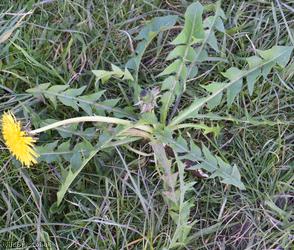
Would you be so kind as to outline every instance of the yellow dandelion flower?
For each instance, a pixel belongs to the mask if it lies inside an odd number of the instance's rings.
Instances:
[[[29,133],[22,130],[22,127],[20,122],[16,120],[15,116],[10,112],[5,112],[2,116],[2,133],[4,141],[7,147],[12,154],[23,164],[28,167],[32,165],[37,162],[36,159],[39,155],[35,152],[34,145],[35,139],[27,134]]]

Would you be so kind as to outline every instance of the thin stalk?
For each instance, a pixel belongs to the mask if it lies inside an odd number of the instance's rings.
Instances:
[[[144,125],[136,125],[131,122],[132,121],[117,118],[100,116],[84,116],[80,117],[77,117],[64,120],[53,123],[37,129],[30,131],[30,134],[33,135],[38,134],[45,131],[57,128],[63,126],[77,123],[86,122],[94,122],[109,123],[121,125],[132,126],[133,124],[133,127],[144,131],[150,132],[151,130],[152,129],[148,126]]]

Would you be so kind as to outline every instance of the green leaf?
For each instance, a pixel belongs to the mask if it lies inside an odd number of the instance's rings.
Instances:
[[[199,63],[208,60],[208,54],[205,48],[208,43],[214,50],[219,51],[216,37],[214,33],[214,28],[215,28],[223,32],[224,28],[222,18],[225,19],[225,16],[222,10],[220,0],[211,6],[215,13],[215,15],[207,18],[204,24],[202,23],[203,7],[199,2],[191,4],[187,9],[185,16],[185,22],[183,30],[180,33],[171,43],[177,46],[168,55],[167,60],[177,59],[172,63],[158,76],[174,74],[179,83],[172,85],[170,89],[170,96],[178,96],[186,90],[186,81],[197,76],[198,70],[197,63]],[[161,122],[166,123],[167,114],[172,103],[167,101],[173,99],[166,94],[161,98],[163,99],[162,103],[166,104],[164,108],[161,109]],[[222,96],[222,92],[218,96],[208,103],[209,108],[212,108],[216,106],[220,103]],[[190,46],[196,43],[201,44],[195,49]],[[231,92],[237,92],[233,89],[239,84],[236,82],[236,86],[232,86]],[[176,87],[179,86],[180,93],[176,93]],[[165,84],[162,90],[168,89]],[[207,29],[208,30],[204,30],[204,25]],[[185,113],[181,114],[185,116]],[[230,97],[231,93],[229,93]]]
[[[218,91],[222,89],[226,84],[227,83],[218,82],[214,82],[208,85],[201,85],[202,87],[211,93],[217,92]],[[207,103],[209,109],[212,109],[219,105],[221,101],[222,97],[222,92],[218,94],[213,98],[209,101]]]
[[[170,125],[172,125],[171,126],[179,123],[187,119],[192,118],[196,116],[197,116],[199,109],[206,103],[208,98],[197,98],[199,99],[195,99],[191,105],[187,108],[182,110],[173,120]]]
[[[57,108],[57,100],[67,106],[72,107],[76,110],[80,107],[88,114],[91,115],[93,114],[93,110],[97,112],[94,113],[101,112],[104,116],[105,112],[104,111],[110,112],[114,112],[122,117],[134,117],[134,115],[126,110],[119,109],[114,107],[119,100],[120,99],[112,99],[101,102],[97,102],[101,97],[105,91],[99,91],[95,93],[81,96],[80,95],[86,87],[86,85],[78,89],[71,88],[67,85],[54,85],[48,89],[51,84],[45,84],[41,86],[27,90],[37,97],[43,96],[48,99],[53,103],[55,108]]]
[[[88,163],[99,151],[108,147],[113,146],[110,144],[112,140],[119,136],[129,128],[121,127],[116,127],[116,132],[111,135],[111,136],[104,137],[103,141],[102,139],[101,141],[99,137],[99,142],[95,148],[92,148],[92,145],[89,145],[86,141],[86,144],[81,144],[76,148],[86,148],[86,154],[83,156],[85,157],[82,162],[80,166],[74,171],[70,168],[64,173],[64,177],[61,181],[61,185],[58,192],[57,193],[57,205],[58,207],[61,203],[66,193],[73,182],[83,169]],[[124,142],[118,145],[120,145],[124,143],[129,143],[129,141],[122,141]],[[90,147],[91,148],[93,149],[89,151]],[[100,137],[103,135],[101,133]]]
[[[62,92],[70,86],[68,85],[55,85],[51,87],[50,87],[44,94],[45,97],[49,99],[52,103],[55,109],[57,108],[57,106],[56,95],[47,94],[47,91],[50,93],[57,94],[61,92]]]
[[[244,185],[241,180],[241,176],[239,171],[236,165],[232,165],[234,166],[232,167],[227,163],[225,163],[222,159],[218,157],[218,161],[220,168],[212,174],[210,178],[220,177],[222,178],[221,182],[225,184],[231,185],[235,186],[241,190],[245,190],[246,189]]]
[[[221,2],[219,1],[217,1],[215,5],[215,14],[214,16],[210,16],[205,19],[204,24],[205,27],[208,28],[205,32],[205,38],[201,47],[201,50],[203,50],[205,44],[208,43],[217,53],[219,50],[217,40],[217,39],[214,32],[214,28],[222,32],[226,31],[224,29],[222,18],[225,19],[225,16],[223,11],[221,8]]]
[[[219,31],[224,33],[225,31],[224,25],[222,19],[219,17],[217,17],[215,25],[215,28]]]
[[[246,59],[249,66],[249,69],[255,68],[256,67],[262,63],[262,59],[260,57],[256,56],[252,56],[247,58]]]
[[[82,163],[82,157],[80,152],[74,152],[74,153],[71,158],[70,161],[70,168],[74,171],[78,170]]]
[[[162,31],[170,28],[174,26],[176,22],[178,17],[174,15],[168,15],[170,16],[158,17],[152,19],[149,23],[145,25],[136,38],[136,40],[142,40],[138,44],[134,54],[132,58],[126,63],[126,68],[134,70],[134,79],[130,81],[130,86],[134,89],[134,94],[133,99],[136,104],[139,100],[139,96],[141,89],[140,85],[138,83],[138,75],[141,62],[144,53],[147,48],[152,41],[154,37]]]
[[[181,44],[189,44],[195,39],[203,39],[205,35],[202,21],[203,7],[199,2],[195,2],[197,3],[192,3],[187,9],[185,13],[185,24],[183,29],[181,33],[173,40],[172,44],[176,45]]]
[[[216,15],[220,17],[225,20],[227,19],[227,18],[224,12],[220,7],[221,5],[221,1],[219,1],[221,0],[217,1],[215,5],[215,9]]]
[[[160,110],[160,120],[162,124],[165,124],[166,122],[167,117],[169,109],[174,101],[176,96],[180,94],[181,88],[179,80],[180,69],[178,69],[176,74],[174,77],[173,75],[168,77],[164,80],[162,84],[161,91],[168,90],[168,91],[164,93],[161,97],[160,101],[162,104]],[[179,66],[180,68],[183,62],[181,62]],[[186,65],[185,68],[185,72],[184,72],[186,75]],[[182,78],[184,77],[186,76],[182,76]],[[180,59],[177,60],[180,61]]]
[[[188,151],[188,145],[186,141],[183,137],[179,136],[177,139],[175,144],[174,145],[174,150],[178,153],[183,153]]]
[[[126,67],[123,75],[123,80],[127,80],[134,81],[134,78],[133,77],[127,68]]]
[[[106,83],[110,78],[114,76],[115,77],[122,78],[125,80],[133,80],[133,78],[129,71],[126,68],[125,71],[122,70],[117,66],[113,64],[111,64],[111,67],[112,71],[100,70],[92,70],[92,71],[96,77],[97,80],[101,80],[103,82],[101,83]]]
[[[205,145],[203,143],[202,147],[202,151],[206,160],[207,161],[203,161],[201,165],[202,167],[203,168],[210,172],[213,172],[217,170],[217,160]]]
[[[101,98],[101,97],[105,92],[105,90],[101,90],[103,91],[99,91],[92,94],[80,96],[79,99],[84,100],[90,102],[94,102]]]
[[[177,175],[173,174],[171,168],[171,161],[168,160],[166,152],[163,143],[157,140],[155,140],[151,142],[151,144],[156,160],[157,163],[163,171],[163,178],[166,192],[165,193],[169,199],[176,203],[177,200],[177,196],[175,192],[175,188]]]
[[[142,122],[144,124],[151,124],[153,125],[158,123],[157,116],[152,112],[144,112],[146,113],[142,113],[142,118],[140,119],[140,123]]]
[[[69,169],[64,177],[64,181],[62,181],[61,185],[58,192],[57,193],[57,205],[58,207],[61,203],[67,191],[72,183],[78,175],[79,173],[79,171],[76,171],[74,174],[73,171],[70,169]]]
[[[70,159],[72,155],[70,151],[70,140],[64,142],[59,145],[57,150],[55,151],[59,154],[67,161],[70,161]]]
[[[169,16],[157,17],[153,18],[153,19],[143,26],[142,30],[141,30],[136,38],[136,40],[143,40],[148,41],[153,39],[151,38],[160,32],[173,26],[174,26],[175,23],[178,17],[174,15],[167,15]]]
[[[77,101],[71,98],[72,97],[76,97],[82,94],[86,87],[87,86],[83,86],[83,87],[76,89],[72,89],[72,88],[67,90],[62,93],[62,96],[58,96],[58,98],[62,104],[63,103],[66,107],[67,106],[71,107],[77,111],[79,111],[79,108],[77,104]]]
[[[196,51],[195,55],[196,54],[194,58],[193,57],[193,62],[202,62],[207,60],[208,58],[208,54],[206,50],[202,49],[201,50],[201,46],[200,48],[196,48],[195,52]]]
[[[113,64],[111,64],[112,72],[113,74],[119,77],[122,77],[124,75],[124,71],[123,71],[117,66]]]
[[[65,127],[61,127],[57,129],[58,132],[62,138],[71,138],[74,133],[75,135],[77,130],[78,124],[72,124]]]
[[[108,81],[113,74],[113,72],[112,71],[100,70],[92,70],[93,74],[96,76],[96,80],[102,80],[102,83],[104,83]]]
[[[177,72],[180,67],[182,63],[180,59],[178,59],[173,62],[173,63],[166,67],[164,71],[159,74],[158,77],[166,75],[169,75]]]
[[[98,100],[99,100],[102,95],[103,95],[105,91],[103,90],[104,91],[99,91],[93,94],[81,96],[78,98],[80,99],[77,103],[77,105],[83,109],[88,115],[92,115],[93,114],[92,109],[93,104]]]
[[[161,100],[160,100],[162,104],[160,110],[161,118],[161,122],[164,123],[165,123],[166,117],[167,114],[170,106],[171,106],[175,99],[175,95],[171,94],[171,93],[169,90],[162,95]],[[178,84],[178,82],[176,81],[177,83],[175,84]]]
[[[239,171],[236,165],[234,165],[231,173],[231,176],[228,178],[223,179],[222,182],[226,184],[230,184],[235,186],[239,188],[240,190],[244,190],[246,189],[244,184],[241,181],[241,176]]]
[[[89,156],[90,152],[92,152],[94,149],[91,143],[84,139],[83,141],[75,145],[74,149],[70,151],[69,149],[70,147],[70,141],[63,143],[59,146],[57,151],[59,155],[61,155],[65,160],[70,162],[70,169],[74,172],[80,168],[84,159]]]
[[[204,21],[204,27],[206,27],[210,29],[214,27],[219,31],[221,32],[225,32],[225,30],[223,22],[221,17],[217,15],[219,14],[217,13],[216,12],[215,16],[211,16],[207,17]]]
[[[187,79],[191,79],[197,76],[198,72],[198,67],[194,65],[190,65],[189,68],[188,72]],[[178,94],[180,93],[175,93]]]
[[[282,67],[285,67],[289,61],[290,59],[291,53],[292,55],[293,46],[275,46],[270,49],[262,51],[263,50],[257,50],[257,53],[267,62],[268,62],[262,69],[262,73],[264,78],[266,78],[269,73],[274,65],[277,63],[278,64]]]
[[[51,87],[47,90],[54,93],[58,93],[62,92],[68,88],[69,88],[69,85],[55,85]]]
[[[241,177],[237,167],[235,166],[232,167],[231,165],[225,162],[218,156],[214,156],[210,150],[204,145],[202,145],[202,150],[191,141],[190,144],[190,149],[184,138],[180,137],[175,140],[170,133],[168,129],[165,129],[165,134],[155,134],[159,141],[166,144],[172,148],[176,153],[181,155],[178,158],[184,161],[189,160],[196,163],[190,167],[189,166],[189,170],[194,170],[203,169],[213,174],[209,178],[220,177],[222,182],[226,184],[230,184],[235,186],[241,189],[245,188],[241,181]]]
[[[276,62],[272,61],[266,64],[266,65],[261,68],[261,70],[262,74],[265,79],[267,78],[267,76],[275,65],[275,63]]]
[[[211,155],[214,159],[211,163],[210,159],[206,158],[203,162],[199,164],[194,167],[188,168],[191,170],[202,168],[210,172],[212,172],[212,174],[210,177],[211,179],[216,177],[220,177],[222,183],[232,185],[240,189],[241,190],[245,190],[245,187],[241,180],[241,176],[238,169],[236,165],[232,166],[229,166],[231,165],[223,162],[219,157],[215,157]],[[211,154],[209,150],[209,154]],[[218,160],[215,159],[217,158]]]
[[[209,29],[206,33],[205,31],[207,38],[207,43],[217,52],[219,52],[219,50],[216,36],[215,35],[213,32],[210,32]]]
[[[192,62],[196,56],[196,52],[195,51],[191,46],[180,45],[180,46],[175,47],[169,54],[166,59],[167,60],[171,60],[180,57],[184,58],[185,57],[187,61]],[[187,53],[187,55],[184,54]]]
[[[236,67],[232,67],[230,68],[225,72],[224,72],[221,74],[230,80],[233,81],[240,78],[240,74],[241,76],[243,72],[237,68]]]
[[[162,83],[161,90],[171,90],[169,89],[173,88],[174,82],[176,81],[175,76],[170,76],[166,78],[165,79]]]
[[[232,104],[236,96],[241,92],[243,84],[243,79],[239,77],[243,74],[243,71],[242,71],[237,68],[233,67],[229,69],[226,72],[222,73],[225,77],[232,81],[234,81],[234,84],[227,88],[227,101],[229,106]]]
[[[261,73],[261,68],[257,68],[257,69],[252,72],[253,73],[248,74],[246,79],[249,93],[250,97],[253,93],[255,83],[260,75]],[[250,69],[257,67],[258,65],[262,63],[262,59],[260,57],[256,56],[252,56],[248,58],[246,58],[246,59],[248,63]]]
[[[208,60],[208,54],[205,48],[208,43],[214,50],[219,51],[217,41],[214,32],[214,27],[217,26],[217,29],[224,31],[223,23],[221,18],[223,18],[224,14],[220,7],[220,0],[215,5],[211,5],[215,11],[215,16],[208,17],[204,25],[208,28],[205,32],[202,20],[203,11],[203,7],[199,2],[191,4],[187,9],[185,15],[185,22],[183,30],[180,33],[171,43],[177,46],[171,51],[167,57],[167,60],[171,60],[176,59],[173,63],[168,66],[159,76],[174,74],[179,83],[171,85],[170,92],[170,97],[166,94],[162,96],[162,101],[165,105],[165,107],[161,109],[161,122],[166,124],[167,113],[172,103],[167,100],[172,100],[171,96],[180,96],[180,94],[186,90],[186,80],[194,78],[198,72],[197,62],[198,63]],[[223,94],[221,94],[208,104],[210,108],[219,104]],[[200,45],[195,49],[190,46],[196,43],[200,43]],[[165,81],[162,90],[167,89],[167,85]],[[176,87],[179,86],[180,93],[176,93]]]
[[[274,57],[268,57],[267,60],[263,60],[262,63],[251,69],[247,70],[242,70],[242,73],[236,68],[231,71],[224,73],[229,78],[233,79],[222,87],[222,88],[208,96],[204,98],[199,99],[195,101],[188,107],[178,114],[172,121],[170,125],[173,126],[185,120],[186,119],[191,118],[196,116],[199,109],[203,107],[205,104],[209,102],[218,95],[224,91],[230,89],[230,93],[227,94],[229,102],[232,102],[232,98],[236,92],[240,92],[240,86],[242,83],[243,78],[244,78],[251,74],[256,70],[263,69],[267,67],[271,68],[273,64],[277,63],[277,60],[284,55],[288,55],[290,50],[292,51],[294,47],[287,47],[284,49],[279,48],[279,53],[276,53]],[[234,84],[237,84],[237,87],[234,87]]]
[[[257,52],[261,57],[267,61],[270,61],[274,59],[281,67],[285,67],[289,61],[290,59],[291,53],[292,55],[293,46],[275,46],[270,49],[262,51],[263,50],[257,50]]]
[[[192,154],[193,152],[194,158],[189,160],[195,161],[195,157],[196,155],[197,159],[202,157],[202,153],[200,147],[198,146],[191,140],[190,143],[190,147]]]
[[[49,83],[43,83],[45,84],[40,84],[33,88],[27,89],[26,92],[29,93],[33,94],[37,94],[38,97],[39,95],[39,94],[48,89],[51,84]]]
[[[57,155],[54,153],[58,143],[58,141],[54,141],[54,142],[46,144],[41,146],[37,146],[36,149],[37,153],[41,156],[38,159],[38,161],[44,161],[48,163],[51,163],[58,160],[59,159],[58,155]]]
[[[90,152],[93,150],[94,150],[94,148],[90,142],[88,140],[84,139],[83,141],[75,145],[74,150],[74,151],[79,152],[81,152],[81,154],[83,158],[87,158],[88,157]]]

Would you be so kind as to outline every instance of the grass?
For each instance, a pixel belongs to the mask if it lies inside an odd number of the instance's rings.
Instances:
[[[30,245],[35,247],[45,241],[48,249],[158,249],[171,239],[175,226],[168,215],[168,209],[163,200],[161,191],[162,185],[153,162],[153,157],[149,155],[149,145],[144,143],[130,144],[134,148],[148,155],[138,154],[128,147],[120,146],[100,152],[83,171],[69,191],[60,207],[51,206],[56,200],[62,163],[39,164],[36,168],[24,169],[12,159],[2,143],[0,155],[0,245],[2,249],[15,249],[17,245],[25,249]],[[275,72],[259,83],[252,98],[243,91],[228,112],[223,102],[215,112],[224,119],[210,123],[219,125],[223,128],[220,136],[216,139],[197,130],[187,130],[182,133],[196,141],[203,142],[212,150],[239,166],[242,178],[247,190],[241,192],[235,188],[222,185],[218,180],[199,179],[189,174],[189,179],[197,182],[190,197],[196,201],[190,215],[192,220],[196,220],[191,233],[192,239],[185,249],[292,249],[294,240],[293,229],[293,157],[294,153],[293,120],[294,58],[284,70]],[[104,98],[120,98],[119,105],[133,116],[137,116],[130,97],[131,91],[125,83],[113,80],[104,85],[96,81],[91,69],[108,69],[111,62],[121,67],[127,60],[136,42],[132,39],[146,21],[155,16],[184,13],[188,1],[61,1],[25,1],[19,0],[0,3],[0,53],[0,112],[10,109],[25,123],[42,119],[63,119],[78,116],[79,112],[61,105],[56,109],[49,103],[26,94],[25,90],[42,83],[69,84],[73,87],[87,86],[86,94],[105,89]],[[223,61],[206,62],[201,65],[199,77],[187,84],[187,90],[180,105],[180,110],[202,91],[199,85],[214,80],[231,65],[242,67],[245,63],[243,58],[250,55],[257,49],[267,49],[275,45],[294,45],[294,7],[292,1],[253,1],[227,0],[222,5],[228,18],[226,22],[227,33],[224,40],[219,41],[225,56]],[[171,48],[169,44],[173,31],[150,45],[144,57],[139,83],[146,88],[157,83],[155,77],[165,66],[163,59]],[[57,132],[40,137],[40,144],[64,139]],[[71,143],[79,142],[79,136],[71,136]],[[13,244],[10,248],[4,245],[8,243]]]

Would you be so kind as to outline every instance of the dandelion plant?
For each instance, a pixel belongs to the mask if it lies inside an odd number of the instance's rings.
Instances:
[[[148,167],[157,169],[155,176],[159,183],[161,198],[166,206],[168,219],[175,225],[167,241],[158,243],[158,249],[178,249],[186,247],[192,240],[191,232],[197,220],[190,216],[195,206],[194,188],[198,180],[215,180],[227,190],[231,188],[241,193],[246,191],[248,184],[241,173],[239,164],[233,161],[225,154],[223,149],[214,150],[216,141],[209,146],[207,141],[222,134],[221,127],[218,122],[222,117],[214,111],[222,105],[226,113],[230,113],[237,99],[241,97],[246,106],[250,101],[259,83],[267,79],[274,70],[280,70],[287,66],[291,58],[293,47],[282,43],[269,48],[255,49],[239,59],[241,63],[230,62],[225,58],[226,28],[227,17],[220,0],[205,6],[197,1],[187,7],[183,18],[177,15],[171,15],[156,17],[144,23],[134,40],[135,47],[131,38],[132,52],[127,61],[117,65],[110,63],[97,69],[92,65],[91,75],[95,80],[95,87],[78,86],[62,83],[44,82],[25,90],[27,94],[32,99],[50,103],[54,109],[61,106],[74,111],[76,115],[62,120],[50,120],[40,119],[32,123],[33,129],[25,128],[11,110],[2,114],[2,133],[5,145],[9,151],[24,167],[38,167],[38,162],[59,163],[61,175],[57,177],[60,184],[56,193],[56,202],[50,209],[59,210],[73,185],[87,165],[99,153],[111,148],[115,148],[126,167],[127,165],[117,147],[123,145],[132,152],[148,158]],[[168,50],[162,57],[153,59],[161,60],[161,66],[153,72],[149,72],[143,61],[147,49],[155,44],[156,40],[159,47],[164,35],[169,45],[165,48],[156,48],[158,56],[162,49]],[[130,88],[126,91],[119,85],[128,106],[122,106],[119,99],[107,99],[104,95],[106,91],[98,89],[99,84],[106,86],[113,80],[125,84]],[[200,80],[202,67],[206,63],[219,68],[217,72],[213,71],[215,81]],[[50,131],[58,131],[62,138],[58,140],[44,142],[37,139]],[[140,201],[146,214],[152,211],[152,206],[144,201],[144,197],[140,194]],[[199,92],[191,94],[188,90],[192,82]],[[191,134],[196,129],[200,133],[199,140],[195,140]],[[79,128],[82,127],[91,132],[90,136],[85,136]],[[147,149],[149,153],[143,153],[131,146]],[[16,44],[15,48],[28,57],[27,53]],[[125,179],[130,178],[138,190],[129,170]],[[67,135],[61,134],[68,128]],[[138,240],[145,241],[153,245],[144,238]],[[57,70],[50,69],[56,75]],[[222,48],[219,41],[223,41]],[[149,82],[147,88],[144,83]],[[187,102],[186,95],[190,97]]]

